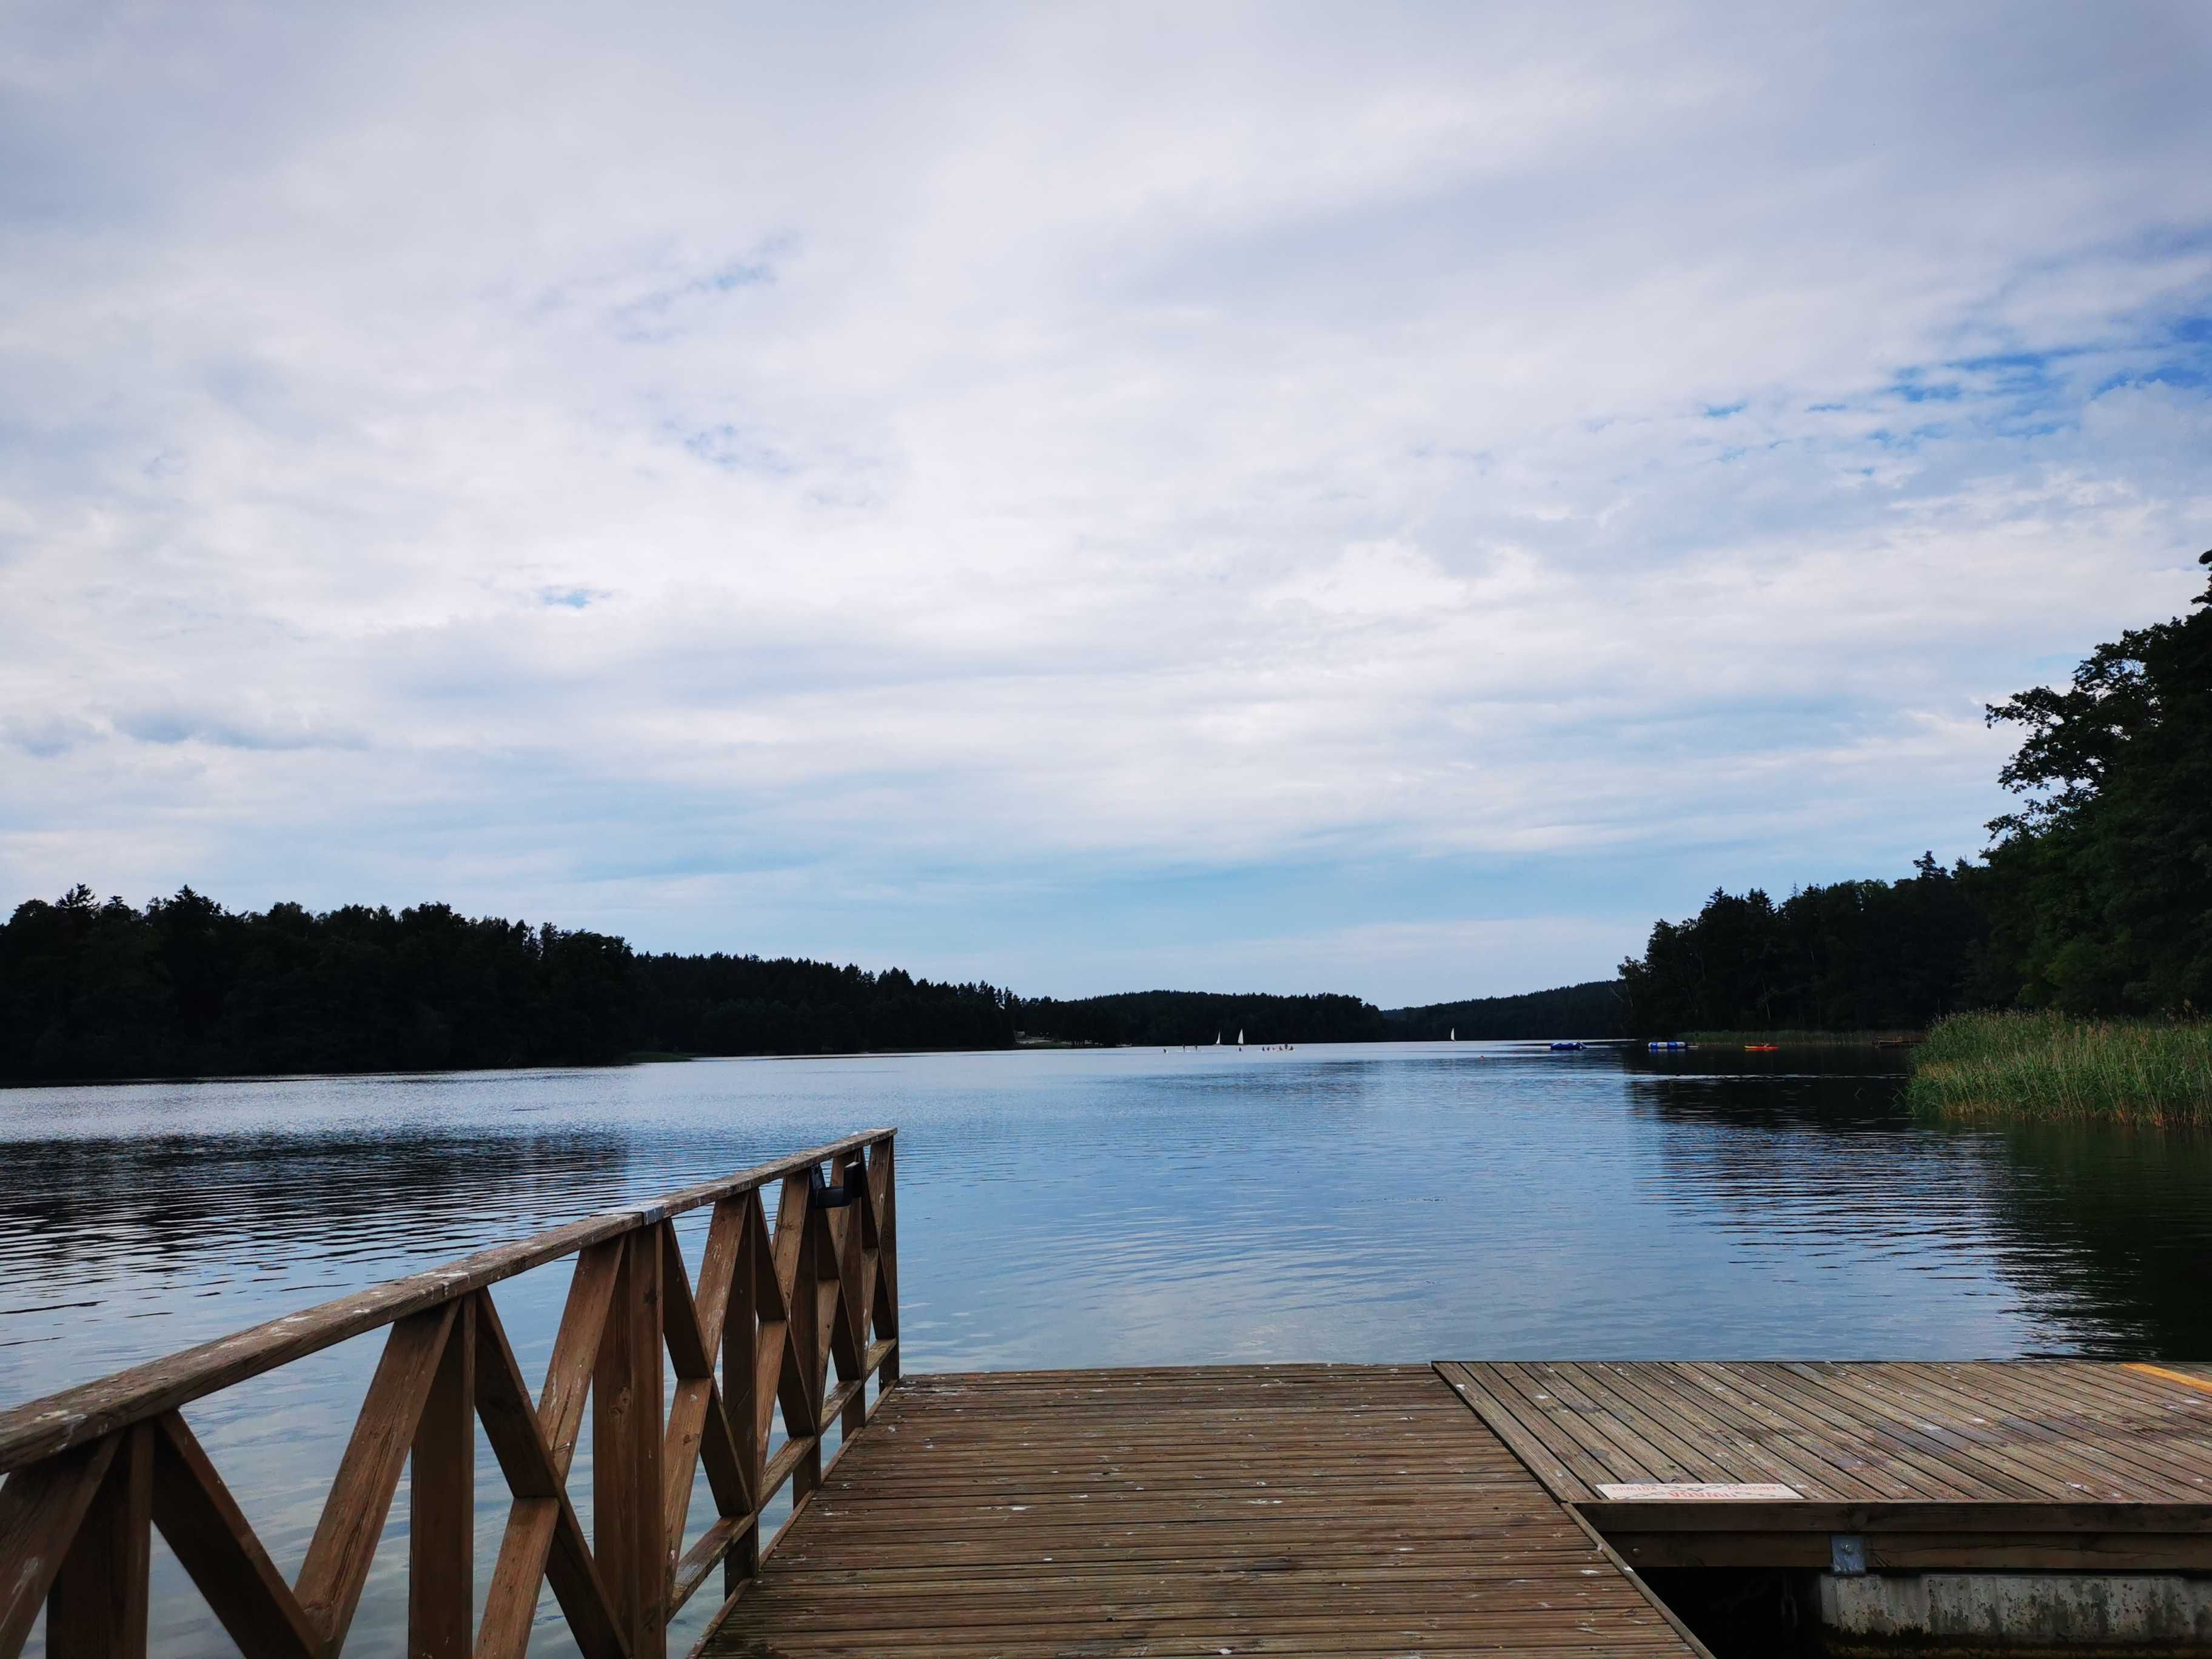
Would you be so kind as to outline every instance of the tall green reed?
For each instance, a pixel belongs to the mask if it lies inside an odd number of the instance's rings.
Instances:
[[[1919,1111],[1959,1119],[2103,1121],[2160,1127],[2212,1127],[2212,1022],[2084,1020],[2047,1012],[1959,1014],[1938,1022],[1914,1053],[1907,1099]]]

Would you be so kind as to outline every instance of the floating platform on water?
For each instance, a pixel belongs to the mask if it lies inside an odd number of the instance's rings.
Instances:
[[[1575,1506],[1629,1561],[1645,1566],[1832,1567],[1842,1559],[1870,1571],[2212,1571],[2212,1367],[2060,1360],[1911,1363],[1690,1362],[1442,1364],[1439,1371],[1559,1502]]]

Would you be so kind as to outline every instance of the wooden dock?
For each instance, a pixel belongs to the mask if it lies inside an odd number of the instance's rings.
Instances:
[[[872,1655],[931,1659],[1073,1656],[1422,1654],[1691,1655],[1703,1651],[1427,1367],[1283,1367],[919,1376],[904,1382],[834,1468],[706,1646],[708,1655],[781,1659]]]
[[[1443,1363],[1437,1370],[1558,1500],[1573,1506],[1631,1561],[1644,1566],[1832,1566],[1837,1538],[1857,1539],[1866,1570],[2212,1571],[2212,1367],[2072,1361],[1979,1361],[1921,1364],[1759,1362]]]
[[[250,1659],[337,1659],[382,1554],[404,1555],[406,1604],[366,1620],[359,1644],[428,1659],[523,1659],[548,1588],[585,1659],[664,1659],[680,1608],[708,1625],[694,1657],[948,1659],[1332,1654],[1699,1655],[1706,1651],[1646,1585],[1645,1569],[2212,1572],[2212,1366],[2064,1361],[1927,1364],[1441,1362],[1417,1366],[1274,1366],[902,1376],[899,1337],[894,1136],[879,1129],[399,1279],[0,1413],[0,1659],[14,1659],[41,1632],[48,1659],[145,1659],[155,1630],[149,1563],[156,1529],[217,1620]],[[301,1565],[281,1573],[186,1417],[228,1387],[375,1331],[385,1345]],[[514,1275],[574,1259],[568,1293],[540,1385],[522,1375],[493,1293]],[[512,1501],[495,1561],[474,1559],[480,1426]],[[688,1246],[676,1223],[695,1212],[706,1222]]]

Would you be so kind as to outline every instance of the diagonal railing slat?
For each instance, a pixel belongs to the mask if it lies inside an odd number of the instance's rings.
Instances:
[[[323,1641],[180,1414],[168,1411],[155,1420],[153,1520],[217,1618],[246,1659],[307,1659],[322,1652]]]
[[[308,1549],[295,1591],[301,1606],[331,1650],[342,1646],[355,1612],[450,1333],[457,1303],[402,1319],[393,1326]]]
[[[878,1130],[465,1259],[0,1413],[0,1659],[16,1659],[44,1608],[50,1659],[145,1659],[151,1531],[159,1528],[217,1620],[247,1659],[337,1659],[351,1632],[403,1474],[409,1481],[407,1650],[413,1659],[521,1658],[548,1587],[586,1659],[665,1659],[669,1621],[720,1565],[731,1599],[759,1571],[763,1512],[788,1481],[795,1515],[818,1485],[831,1421],[849,1438],[866,1421],[868,1379],[896,1380],[897,1351],[891,1130]],[[180,1412],[184,1405],[380,1327],[390,1331],[295,1584],[286,1583]],[[576,1260],[542,1388],[532,1398],[490,1294],[502,1279],[572,1255]],[[480,1421],[513,1499],[474,1631],[475,1426]],[[567,1488],[589,1413],[592,1527],[588,1537]],[[696,1283],[684,1263],[672,1218],[713,1206]],[[701,1472],[715,1511],[690,1549],[683,1547]],[[773,1231],[763,1194],[780,1182]],[[786,1438],[769,1456],[779,1410]]]
[[[478,1307],[477,1412],[514,1499],[490,1584],[477,1643],[479,1656],[520,1656],[526,1647],[542,1583],[549,1582],[587,1659],[616,1659],[624,1652],[614,1612],[564,1484],[575,1435],[571,1428],[564,1449],[556,1438],[558,1422],[546,1423],[531,1397],[488,1293]],[[574,1326],[564,1317],[563,1336],[588,1319],[594,1334],[604,1324],[604,1298],[594,1315],[580,1315]],[[562,1370],[562,1350],[557,1338],[552,1373]],[[574,1407],[580,1415],[585,1396],[578,1393]],[[611,1293],[612,1275],[605,1275],[605,1293]]]

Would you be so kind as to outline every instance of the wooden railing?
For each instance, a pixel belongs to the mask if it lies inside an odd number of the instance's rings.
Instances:
[[[763,1511],[788,1481],[795,1512],[823,1478],[824,1434],[834,1422],[848,1437],[866,1420],[868,1377],[898,1378],[893,1131],[871,1131],[637,1207],[610,1212],[286,1317],[0,1413],[0,1659],[16,1659],[45,1607],[49,1659],[143,1659],[148,1650],[150,1533],[155,1527],[246,1659],[325,1659],[342,1651],[403,1473],[410,1464],[407,1652],[411,1659],[521,1656],[546,1583],[586,1659],[664,1659],[669,1621],[721,1565],[728,1596],[759,1571]],[[195,1400],[385,1326],[391,1330],[295,1583],[285,1582],[180,1413]],[[529,1391],[489,1292],[493,1284],[572,1255],[577,1261],[542,1389]],[[478,1622],[473,1561],[476,1422],[481,1420],[513,1501]],[[589,1401],[592,1528],[588,1540],[567,1487]],[[672,1218],[712,1206],[698,1280],[689,1278]],[[682,1548],[700,1464],[717,1515],[690,1549]],[[769,1455],[779,1406],[787,1438]],[[780,1182],[772,1230],[765,1198]]]

